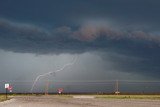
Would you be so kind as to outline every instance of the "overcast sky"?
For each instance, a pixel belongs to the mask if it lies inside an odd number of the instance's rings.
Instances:
[[[158,0],[0,0],[0,79],[1,83],[10,82],[15,85],[18,81],[25,82],[30,82],[29,86],[25,85],[29,91],[31,85],[38,75],[57,70],[61,68],[67,63],[71,63],[76,59],[75,63],[67,67],[63,70],[53,75],[46,76],[39,79],[34,88],[39,87],[42,81],[66,81],[84,81],[82,82],[91,81],[107,81],[111,80],[156,81],[160,81],[160,13],[160,1]],[[3,85],[1,84],[0,90],[3,90]],[[72,86],[68,88],[72,91]]]

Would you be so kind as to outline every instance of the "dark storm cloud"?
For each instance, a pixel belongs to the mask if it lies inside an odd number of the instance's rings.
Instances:
[[[105,53],[101,53],[100,55],[103,59],[104,60],[109,61],[112,66],[111,66],[110,70],[114,70],[119,72],[123,72],[132,73],[132,75],[136,75],[136,74],[140,75],[154,79],[159,79],[159,71],[160,67],[159,66],[160,60],[159,55],[160,51],[158,49],[156,50],[144,50],[146,49],[141,50],[137,49],[139,50],[128,50],[128,52],[124,54],[119,53],[115,51]],[[139,52],[136,52],[137,51]]]
[[[85,24],[81,26],[76,30],[72,30],[72,28],[65,26],[53,29],[54,30],[47,30],[34,25],[14,22],[4,19],[0,19],[0,48],[6,50],[17,52],[35,53],[39,54],[46,53],[76,53],[88,51],[93,51],[97,50],[106,51],[106,49],[114,48],[118,48],[120,49],[122,48],[131,50],[127,47],[132,47],[136,49],[142,48],[151,50],[152,48],[159,49],[160,41],[160,36],[155,34],[142,31],[122,31],[115,29],[112,27],[107,26],[107,24],[95,23]]]
[[[136,31],[120,30],[116,28],[109,26],[105,23],[100,23],[95,22],[82,24],[80,27],[74,30],[70,27],[64,26],[56,28],[49,30],[30,24],[18,23],[14,22],[4,19],[0,19],[0,48],[9,51],[24,53],[45,54],[59,54],[64,53],[77,54],[88,52],[101,52],[105,54],[99,54],[103,59],[110,62],[114,66],[114,70],[126,72],[132,72],[150,76],[158,77],[157,73],[159,72],[160,52],[160,35],[152,33],[143,31]]]
[[[7,76],[9,80],[33,80],[33,77],[48,71],[50,67],[56,69],[56,66],[60,64],[55,62],[64,62],[68,63],[68,61],[73,54],[79,54],[80,58],[72,69],[66,69],[67,72],[62,73],[62,75],[58,75],[57,79],[68,80],[72,79],[87,80],[128,79],[145,80],[143,79],[159,80],[160,70],[160,19],[160,0],[0,0],[0,55],[1,59],[0,64],[1,79],[6,79]],[[36,54],[42,54],[39,56],[33,56]],[[51,58],[50,54],[56,57]],[[41,59],[41,55],[46,57]],[[73,76],[71,72],[73,71]],[[32,54],[25,54],[30,53]]]
[[[68,1],[60,0],[46,0],[48,1],[40,0],[2,0],[0,4],[0,48],[4,50],[23,53],[46,54],[77,53],[91,52],[96,51],[104,53],[104,55],[99,55],[105,60],[109,60],[114,66],[118,71],[127,71],[148,73],[152,75],[157,74],[159,70],[160,56],[160,34],[159,30],[160,26],[160,16],[159,12],[160,10],[159,6],[160,2],[159,0],[95,0],[66,0]],[[111,59],[106,59],[108,55]],[[143,59],[139,61],[137,58]],[[108,54],[109,51],[113,54]]]
[[[152,30],[157,29],[159,30],[159,22],[160,16],[159,12],[160,10],[159,6],[160,2],[159,0],[110,0],[75,0],[66,0],[68,1],[60,0],[46,0],[48,1],[40,0],[9,0],[1,0],[0,7],[0,16],[18,20],[27,20],[31,21],[35,23],[49,23],[55,26],[66,25],[74,25],[73,20],[77,23],[77,20],[96,18],[108,19],[112,19],[116,22],[131,26],[138,25],[144,26],[148,25],[151,26]]]

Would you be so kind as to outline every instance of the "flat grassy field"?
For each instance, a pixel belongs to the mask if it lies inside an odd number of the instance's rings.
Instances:
[[[97,95],[95,94],[96,95],[93,94],[89,95],[88,93],[87,95],[83,94],[82,95],[80,94],[81,95],[69,94],[70,95],[66,94],[58,95],[59,94],[54,95],[56,94],[49,94],[49,96],[58,96],[62,98],[73,98],[75,96],[94,96],[94,98],[101,99],[143,99],[156,100],[160,100],[160,95]],[[41,94],[36,95],[38,94],[13,94],[12,97],[15,96],[45,96]],[[4,95],[0,95],[0,102],[3,101],[5,101],[6,100],[6,96]],[[9,95],[7,100],[10,99],[12,98],[10,97]]]
[[[73,96],[94,96],[94,98],[105,99],[145,99],[156,100],[160,100],[160,95],[74,95],[70,94],[72,95],[61,95],[62,97],[66,97],[67,98],[68,97],[73,98]],[[58,96],[60,95],[55,95]]]
[[[100,98],[111,99],[149,99],[156,100],[160,100],[160,95],[95,95],[96,98]]]

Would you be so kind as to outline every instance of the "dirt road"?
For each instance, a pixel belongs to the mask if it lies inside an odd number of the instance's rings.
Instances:
[[[49,96],[17,96],[13,98],[10,100],[4,102],[0,102],[0,107],[160,107],[160,100],[136,100],[126,99],[128,100],[120,99],[106,99],[88,98],[70,98],[62,96],[56,96],[53,95]]]

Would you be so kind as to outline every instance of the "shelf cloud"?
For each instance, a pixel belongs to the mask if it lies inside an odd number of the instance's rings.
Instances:
[[[94,51],[97,49],[102,51],[106,51],[107,49],[114,48],[118,48],[119,46],[122,48],[126,48],[125,44],[126,45],[130,47],[134,47],[136,44],[136,46],[148,48],[150,51],[150,47],[158,49],[160,45],[160,36],[158,35],[143,31],[137,31],[117,30],[119,29],[113,27],[107,26],[107,24],[96,23],[85,24],[74,30],[70,27],[68,26],[64,26],[52,29],[53,30],[48,30],[32,24],[15,22],[5,19],[0,18],[0,34],[1,32],[0,41],[0,48],[5,50],[17,52],[30,53],[42,54],[45,53],[57,53],[55,54],[64,53],[76,53],[90,51]]]

